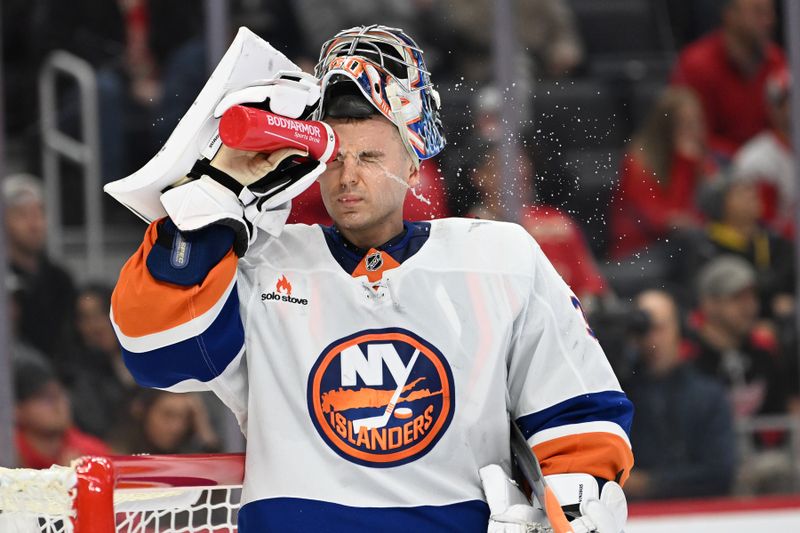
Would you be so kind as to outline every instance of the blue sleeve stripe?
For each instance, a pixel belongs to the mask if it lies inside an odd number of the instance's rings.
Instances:
[[[124,334],[117,323],[112,309],[110,315],[113,326],[119,342],[123,348],[129,352],[138,353],[144,353],[175,344],[185,340],[193,338],[201,334],[210,327],[219,316],[224,307],[235,292],[237,287],[237,280],[234,276],[223,294],[215,304],[205,312],[189,321],[162,331],[139,337],[129,337]]]
[[[125,364],[139,385],[148,387],[167,388],[185,380],[192,379],[207,382],[220,375],[241,351],[244,344],[244,331],[239,313],[239,301],[237,291],[233,290],[215,320],[202,334],[174,344],[142,353],[133,353],[122,348]]]
[[[589,422],[607,421],[617,423],[629,437],[633,415],[633,406],[624,393],[619,391],[602,391],[604,392],[590,393],[569,399],[537,412],[520,417],[516,419],[526,439],[530,439],[533,435],[546,429]]]

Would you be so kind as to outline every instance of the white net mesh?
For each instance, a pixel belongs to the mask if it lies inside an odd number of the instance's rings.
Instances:
[[[201,489],[179,489],[164,491],[115,491],[116,532],[121,533],[232,533],[236,531],[236,515],[239,507],[240,487],[213,487]]]
[[[73,514],[73,503],[77,478],[75,471],[71,468],[55,466],[47,470],[15,469],[0,468],[0,531],[11,533],[72,533],[72,526],[70,518]]]
[[[241,491],[241,485],[201,487],[168,487],[153,489],[114,489],[114,519],[117,533],[231,533],[237,532],[236,519]],[[48,470],[10,469],[0,468],[0,533],[74,533],[71,517],[75,517],[75,506],[77,475],[74,468],[55,466]],[[79,517],[79,533],[87,530],[80,526],[83,517]]]

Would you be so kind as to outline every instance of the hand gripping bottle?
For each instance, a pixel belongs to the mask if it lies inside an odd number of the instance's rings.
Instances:
[[[324,163],[330,163],[339,153],[339,140],[332,128],[324,122],[293,119],[255,108],[239,105],[235,105],[224,112],[220,120],[219,131],[222,142],[229,147],[242,150],[268,153],[285,148],[299,149],[308,156]]]

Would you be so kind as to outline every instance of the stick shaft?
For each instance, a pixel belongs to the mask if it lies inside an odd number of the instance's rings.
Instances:
[[[511,445],[512,453],[517,462],[519,468],[531,488],[533,494],[542,505],[544,509],[554,533],[574,533],[555,494],[545,481],[538,459],[525,438],[516,422],[512,419],[510,424],[511,434]]]

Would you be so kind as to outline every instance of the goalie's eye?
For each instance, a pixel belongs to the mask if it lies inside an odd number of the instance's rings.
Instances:
[[[377,151],[363,151],[358,154],[357,159],[358,162],[364,164],[369,164],[378,163],[382,160],[383,156],[383,152]]]
[[[340,152],[334,159],[327,164],[327,170],[333,170],[341,168],[344,162],[344,155]]]
[[[385,153],[379,150],[366,150],[358,152],[344,152],[340,151],[336,157],[331,162],[327,164],[327,170],[340,170],[343,166],[345,161],[348,157],[352,157],[355,164],[360,167],[370,167],[374,165],[380,166],[385,156]]]

